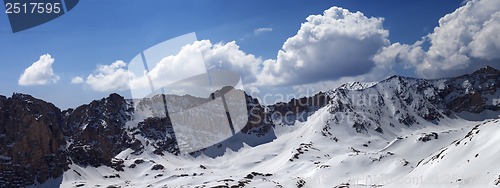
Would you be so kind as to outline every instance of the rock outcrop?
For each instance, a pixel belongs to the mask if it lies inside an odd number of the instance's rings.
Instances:
[[[90,165],[96,167],[103,165],[112,166],[112,158],[125,149],[133,147],[137,147],[139,141],[132,138],[128,133],[125,124],[132,119],[133,109],[130,103],[121,96],[117,94],[111,94],[109,97],[94,101],[87,105],[83,105],[73,110],[71,109],[63,111],[63,122],[64,132],[68,139],[68,152],[73,162],[79,165]]]
[[[21,187],[33,184],[37,182],[43,182],[51,178],[55,178],[61,175],[70,162],[65,148],[66,142],[61,127],[62,124],[61,111],[52,104],[32,97],[33,96],[15,93],[11,98],[0,97],[0,187]]]

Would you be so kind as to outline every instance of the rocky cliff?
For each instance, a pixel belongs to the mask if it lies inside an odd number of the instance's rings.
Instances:
[[[10,98],[0,97],[0,183],[1,187],[20,187],[30,185],[39,182],[43,182],[50,178],[55,178],[61,175],[66,168],[70,161],[66,147],[66,142],[62,128],[63,120],[60,109],[51,104],[27,95],[15,93]]]

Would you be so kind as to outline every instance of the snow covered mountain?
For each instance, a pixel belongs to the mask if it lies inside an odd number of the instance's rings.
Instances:
[[[192,187],[423,187],[492,187],[500,185],[500,165],[495,162],[500,154],[500,149],[496,144],[500,121],[500,71],[488,66],[469,74],[457,77],[431,80],[394,76],[377,83],[356,83],[346,84],[336,89],[311,96],[266,106],[250,96],[246,96],[249,121],[243,129],[232,137],[213,145],[187,155],[181,154],[169,116],[163,117],[147,117],[154,110],[146,104],[153,99],[129,100],[115,94],[79,107],[62,111],[53,105],[25,94],[15,94],[11,97],[0,97],[0,187]],[[205,102],[211,99],[188,96],[168,96],[173,98],[170,108],[182,107]]]

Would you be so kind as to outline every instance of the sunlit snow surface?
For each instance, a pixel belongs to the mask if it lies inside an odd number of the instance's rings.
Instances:
[[[484,123],[467,121],[460,119],[448,119],[437,126],[431,123],[423,124],[418,128],[409,128],[402,130],[397,137],[391,138],[382,135],[356,133],[351,127],[343,125],[333,125],[331,130],[332,136],[324,137],[320,132],[324,125],[324,120],[328,113],[326,106],[311,116],[307,122],[295,124],[297,128],[281,135],[273,142],[253,147],[246,146],[237,152],[227,151],[225,155],[214,159],[204,156],[199,157],[166,155],[162,156],[154,155],[150,150],[138,156],[132,154],[128,149],[115,157],[125,160],[125,170],[120,172],[105,166],[97,168],[71,165],[61,178],[45,183],[48,188],[60,183],[61,187],[106,187],[110,186],[125,187],[202,187],[243,185],[247,187],[297,187],[300,183],[306,187],[331,187],[348,184],[352,187],[381,186],[386,187],[467,187],[475,186],[484,187],[493,187],[500,173],[500,163],[496,162],[500,153],[500,146],[497,142],[500,132],[498,120],[491,120]],[[424,142],[418,139],[436,132],[439,138],[430,135],[430,140]],[[166,168],[152,171],[153,165],[162,164]],[[141,159],[145,161],[130,168],[133,163]],[[337,142],[331,139],[336,136]],[[464,137],[470,132],[469,137]]]
[[[117,171],[109,167],[102,166],[98,168],[71,165],[62,177],[48,182],[40,186],[51,187],[58,185],[65,187],[193,187],[304,187],[483,187],[495,187],[500,185],[500,143],[500,127],[498,112],[484,110],[480,115],[464,111],[426,121],[423,116],[437,114],[432,110],[444,104],[434,104],[437,94],[448,87],[456,88],[442,100],[450,100],[475,88],[489,87],[489,81],[482,85],[459,78],[450,85],[444,85],[445,80],[437,80],[431,81],[394,77],[374,85],[359,83],[347,85],[342,90],[334,90],[327,93],[331,96],[330,104],[318,110],[304,121],[296,121],[294,125],[276,123],[273,132],[278,137],[271,142],[251,147],[246,145],[237,151],[226,150],[226,154],[216,158],[204,156],[193,157],[188,155],[177,156],[167,153],[163,156],[152,154],[154,147],[145,145],[145,151],[139,155],[133,155],[131,150],[124,151],[115,157],[125,160],[124,171]],[[367,122],[365,131],[356,131],[351,120],[356,120],[356,114],[363,116],[359,122]],[[485,103],[495,105],[499,103],[498,92],[485,94]],[[332,119],[332,113],[338,115],[347,114],[344,120],[336,123]],[[126,126],[133,127],[138,122],[129,122]],[[145,139],[138,135],[138,139],[145,144]],[[411,123],[400,122],[409,118]],[[383,131],[375,131],[378,125]],[[347,103],[350,109],[345,109]]]

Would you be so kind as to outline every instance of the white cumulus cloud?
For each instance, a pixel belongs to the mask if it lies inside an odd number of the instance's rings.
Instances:
[[[89,75],[86,80],[85,83],[90,86],[93,90],[102,92],[117,91],[127,90],[129,87],[128,83],[129,73],[125,68],[126,64],[125,62],[118,60],[120,61],[116,61],[110,65],[98,65],[98,66],[94,73]]]
[[[78,77],[73,77],[71,81],[72,84],[79,84],[84,83],[84,79],[82,77],[76,76]]]
[[[156,88],[162,87],[188,77],[204,73],[208,70],[229,70],[240,73],[243,82],[248,83],[252,83],[256,81],[255,77],[263,61],[262,59],[251,54],[248,54],[240,50],[238,45],[234,42],[213,44],[208,40],[201,40],[185,46],[176,54],[165,57],[151,67],[149,72],[140,73],[136,71],[136,74],[129,70],[126,63],[122,61],[117,61],[109,65],[99,65],[95,71],[85,79],[78,77],[72,79],[73,84],[84,83],[94,90],[104,92],[125,90],[131,88],[136,90],[145,89],[149,89],[149,78]]]
[[[152,83],[156,89],[173,83],[189,77],[201,74],[206,72],[206,68],[204,64],[201,55],[201,50],[198,46],[197,48],[196,44],[189,44],[182,47],[180,51],[176,54],[167,56],[163,58],[158,62],[148,62],[153,64],[155,67],[148,67],[151,69],[148,73],[149,78],[146,77],[146,75],[132,75],[132,77],[136,76],[136,78],[131,79],[131,84],[132,88],[149,87],[149,83],[148,79],[150,78]]]
[[[264,62],[262,72],[257,76],[259,80],[258,85],[290,85],[316,83],[321,81],[330,80],[336,80],[343,77],[356,76],[368,73],[375,67],[375,63],[371,60],[374,55],[385,46],[389,44],[388,38],[389,32],[382,27],[383,18],[369,18],[360,12],[350,12],[349,10],[337,7],[333,7],[323,12],[323,15],[312,15],[307,18],[307,22],[303,23],[296,35],[286,40],[282,48],[278,53],[276,61],[268,61]]]
[[[24,70],[24,71],[21,75],[18,81],[18,84],[23,86],[38,85],[44,85],[53,83],[57,83],[57,81],[61,78],[53,72],[52,66],[54,62],[54,58],[52,58],[50,54],[45,54],[41,56],[40,56],[39,60],[35,62],[30,66]]]
[[[259,65],[260,67],[264,60],[251,54],[248,54],[242,51],[237,44],[233,41],[225,44],[221,43],[211,44],[211,42],[207,40],[195,42],[194,48],[200,48],[203,55],[204,62],[209,70],[229,70],[234,71],[240,73],[241,76],[244,83],[252,83],[256,81],[256,76],[260,71]]]
[[[130,84],[131,88],[136,90],[139,89],[149,88],[149,78],[156,89],[186,78],[196,75],[205,73],[209,70],[229,70],[239,73],[243,82],[249,84],[256,81],[256,76],[263,61],[262,59],[251,54],[248,54],[240,50],[238,45],[234,41],[226,43],[219,43],[213,44],[208,40],[201,40],[185,46],[176,54],[165,57],[155,64],[147,74],[141,75],[131,75]]]
[[[386,48],[373,59],[379,63],[400,63],[407,67],[414,68],[417,75],[428,78],[434,78],[446,76],[452,76],[465,73],[470,72],[484,66],[498,63],[500,59],[500,26],[500,1],[496,0],[471,0],[464,5],[453,12],[442,17],[439,21],[439,26],[435,28],[433,32],[426,36],[423,41],[419,41],[412,45],[402,44],[396,43]],[[429,42],[430,46],[428,50],[424,50],[422,46],[423,42]]]

